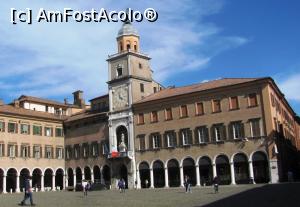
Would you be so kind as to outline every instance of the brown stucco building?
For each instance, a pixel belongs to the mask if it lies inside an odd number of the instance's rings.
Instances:
[[[287,181],[292,172],[294,178],[298,178],[299,166],[298,152],[300,145],[300,134],[299,119],[275,83],[272,78],[225,78],[182,87],[164,87],[153,79],[149,56],[140,52],[140,38],[136,29],[127,21],[120,30],[117,37],[118,53],[108,56],[108,93],[90,100],[90,106],[85,103],[82,91],[75,91],[73,104],[59,102],[28,96],[22,96],[10,104],[0,103],[0,191],[5,192],[19,192],[22,188],[24,176],[33,176],[32,184],[38,191],[50,190],[73,189],[85,179],[108,188],[114,188],[118,179],[124,178],[129,188],[139,188],[176,187],[183,186],[185,176],[189,177],[193,185],[198,186],[211,185],[213,177],[218,176],[222,184],[273,183]]]

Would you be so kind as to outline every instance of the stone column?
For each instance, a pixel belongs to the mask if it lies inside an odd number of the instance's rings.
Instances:
[[[141,183],[139,170],[136,171],[137,175],[137,179],[136,177],[137,181],[137,188],[140,189],[141,189]]]
[[[3,192],[4,194],[7,193],[6,188],[6,174],[4,174],[3,179]]]
[[[183,187],[184,187],[184,176],[183,173],[184,175],[183,169],[182,165],[181,167],[180,165],[180,186]]]
[[[41,174],[41,191],[44,192],[45,191],[44,184],[44,176],[45,175]]]
[[[85,175],[86,174],[82,173],[82,180],[85,180]]]
[[[168,175],[168,169],[166,166],[165,171],[165,188],[169,188],[169,185],[168,180],[169,182]]]
[[[230,162],[230,166],[231,178],[231,184],[234,185],[236,184],[235,179],[235,173],[234,166],[234,162]]]
[[[64,174],[63,181],[63,190],[65,190],[68,185],[68,178],[67,174]]]
[[[217,176],[217,171],[216,164],[214,163],[212,164],[213,170],[213,178]]]
[[[200,176],[199,165],[196,165],[196,185],[199,186],[200,186]]]
[[[76,181],[77,183],[76,178],[76,173],[74,173],[73,176],[73,182],[74,192],[76,187]]]
[[[253,184],[255,184],[254,178],[254,174],[253,165],[252,161],[249,161],[249,171],[250,181],[252,178]]]
[[[91,172],[91,182],[94,183],[94,174],[92,169]]]
[[[55,175],[52,175],[52,191],[56,191],[55,186]]]
[[[16,192],[20,192],[20,178],[18,174],[16,177]]]
[[[153,170],[151,167],[150,172],[150,188],[154,188],[154,181]]]

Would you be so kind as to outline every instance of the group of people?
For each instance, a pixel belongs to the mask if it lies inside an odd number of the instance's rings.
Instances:
[[[125,193],[126,184],[124,179],[123,178],[119,180],[117,184],[119,189],[120,193]]]
[[[191,188],[191,181],[189,177],[190,176],[185,175],[184,181],[185,193],[192,193]],[[213,179],[214,192],[217,193],[218,193],[219,189],[219,179],[216,175]]]

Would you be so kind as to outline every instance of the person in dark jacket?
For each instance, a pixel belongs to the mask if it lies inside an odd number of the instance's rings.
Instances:
[[[20,205],[22,206],[26,204],[26,201],[29,197],[30,201],[31,206],[35,206],[35,204],[33,202],[32,193],[32,189],[30,185],[30,181],[31,177],[27,177],[24,182],[25,191],[24,198],[21,202]]]
[[[215,193],[218,193],[219,187],[218,189],[219,183],[219,179],[216,175],[213,180],[214,189]]]

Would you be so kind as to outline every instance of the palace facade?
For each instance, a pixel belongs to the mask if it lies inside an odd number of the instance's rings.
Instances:
[[[119,31],[117,37],[118,53],[108,56],[108,93],[90,100],[90,106],[85,103],[82,91],[73,92],[74,100],[72,104],[66,102],[62,103],[30,96],[22,96],[9,104],[0,103],[0,192],[22,192],[24,179],[28,175],[33,176],[32,185],[39,191],[73,189],[85,179],[114,189],[118,179],[124,178],[128,188],[141,188],[178,187],[183,186],[184,175],[190,176],[193,186],[202,186],[211,185],[214,176],[218,176],[222,184],[276,183],[288,181],[288,172],[293,172],[294,178],[298,178],[299,166],[300,130],[299,119],[272,78],[225,78],[182,87],[164,87],[153,79],[149,56],[140,52],[140,39],[138,31],[127,21]]]

